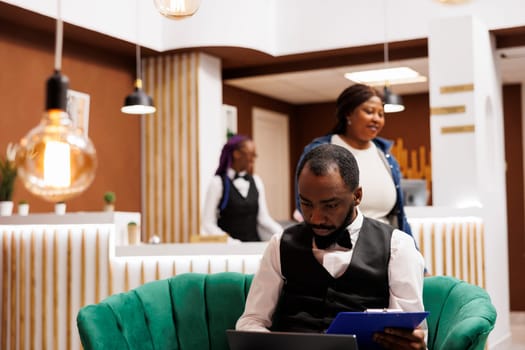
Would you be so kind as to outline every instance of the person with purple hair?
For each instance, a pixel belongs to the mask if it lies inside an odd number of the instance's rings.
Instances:
[[[254,142],[249,137],[242,135],[236,135],[231,137],[222,149],[218,167],[208,187],[202,214],[201,235],[217,235],[228,234],[233,240],[242,241],[265,241],[270,239],[273,234],[282,233],[282,228],[270,215],[267,207],[263,183],[260,177],[253,173],[256,151]]]

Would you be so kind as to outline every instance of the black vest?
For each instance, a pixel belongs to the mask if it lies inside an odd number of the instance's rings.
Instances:
[[[259,194],[252,176],[248,176],[248,180],[250,184],[248,193],[246,199],[240,194],[230,178],[226,176],[223,179],[223,188],[226,188],[224,181],[229,181],[229,197],[226,205],[224,209],[220,210],[218,221],[218,226],[232,237],[244,241],[260,241],[257,231],[258,200]]]
[[[285,230],[281,238],[280,249],[281,270],[285,279],[283,288],[272,323],[272,330],[277,331],[322,332],[327,328],[339,311],[362,311],[369,308],[387,308],[389,304],[389,291],[388,268],[390,256],[390,245],[393,228],[376,220],[365,218],[353,251],[352,259],[346,271],[338,278],[333,278],[315,258],[312,251],[313,231],[304,224],[299,224]]]

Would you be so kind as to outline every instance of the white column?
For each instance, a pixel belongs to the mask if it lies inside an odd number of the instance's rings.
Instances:
[[[486,287],[498,312],[497,324],[489,339],[489,348],[494,349],[504,349],[510,339],[507,227],[503,117],[501,97],[501,85],[496,64],[493,39],[485,26],[475,18],[467,16],[438,19],[431,22],[429,33],[429,66],[430,84],[433,202],[434,206],[463,207],[481,206],[485,225],[485,255]],[[444,90],[463,90],[448,93]]]
[[[213,176],[218,165],[220,152],[224,142],[224,127],[222,121],[222,85],[221,64],[220,59],[201,53],[200,52],[199,57],[198,90],[198,115],[199,121],[198,125],[199,133],[199,171],[200,205],[202,209],[208,184]]]

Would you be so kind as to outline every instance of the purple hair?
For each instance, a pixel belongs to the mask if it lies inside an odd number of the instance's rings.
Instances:
[[[242,144],[248,140],[252,140],[248,136],[242,135],[236,135],[231,137],[223,147],[221,153],[220,158],[219,165],[215,173],[217,175],[224,175],[229,167],[231,167],[233,160],[233,152],[238,149],[239,149]]]

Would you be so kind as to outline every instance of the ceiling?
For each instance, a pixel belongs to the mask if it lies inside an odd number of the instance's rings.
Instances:
[[[334,101],[342,90],[353,83],[344,77],[344,73],[362,70],[384,68],[386,64],[382,61],[377,63],[372,63],[352,65],[344,65],[318,69],[311,69],[299,71],[264,74],[234,78],[228,78],[224,80],[225,84],[233,86],[292,104],[304,104]],[[525,81],[525,46],[501,48],[497,50],[497,58],[503,83],[520,83]],[[389,61],[388,66],[407,66],[417,71],[428,78],[428,57],[419,57],[393,61]],[[392,85],[391,89],[400,95],[428,92],[429,86],[428,82],[399,85]]]

